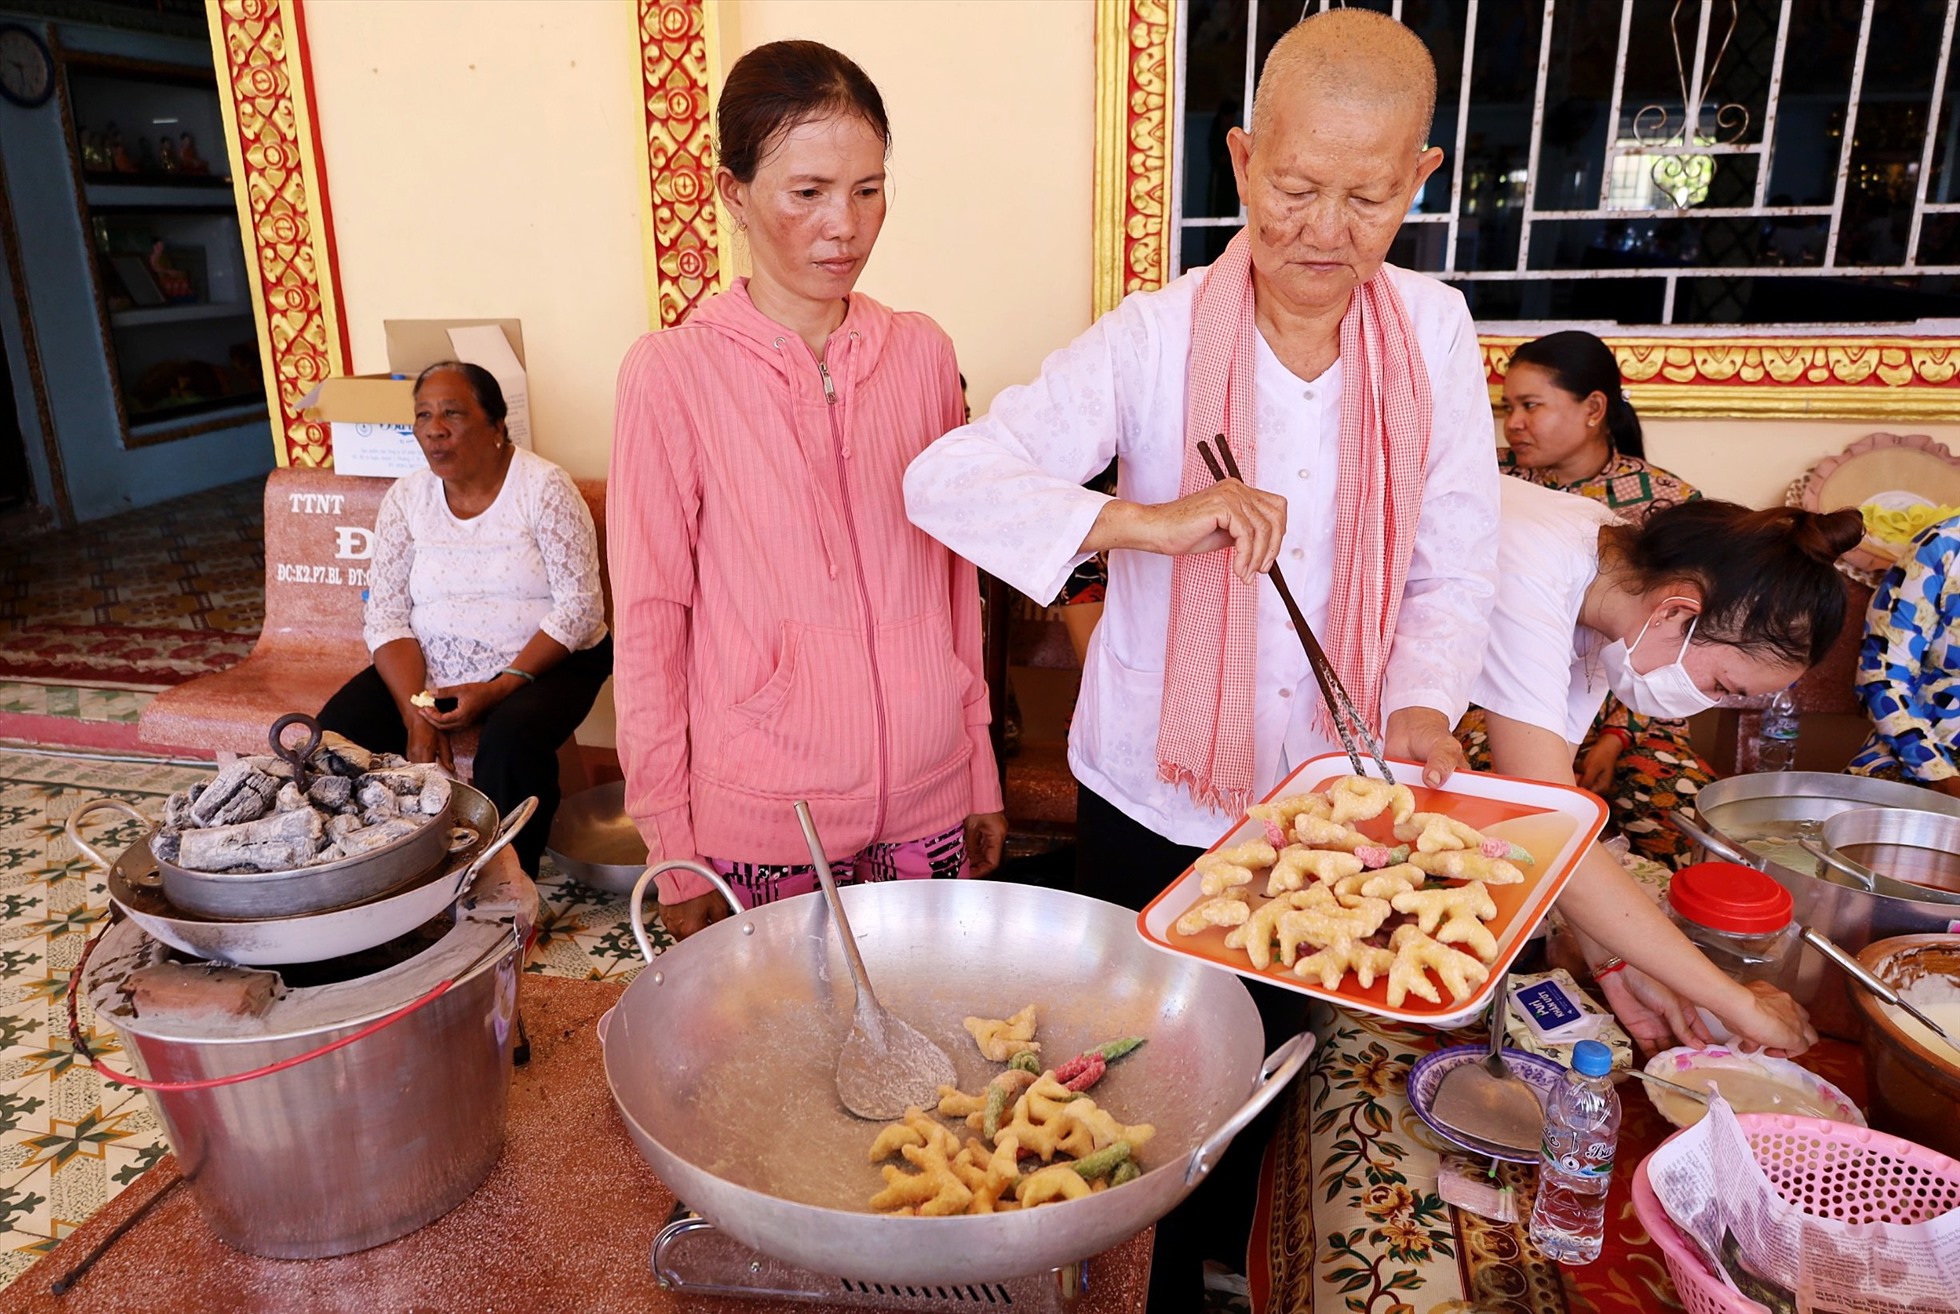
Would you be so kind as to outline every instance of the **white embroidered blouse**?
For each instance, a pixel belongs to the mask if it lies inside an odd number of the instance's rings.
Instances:
[[[1179,496],[1195,270],[1157,292],[1135,294],[1046,361],[1036,381],[1002,391],[986,417],[946,435],[913,461],[906,475],[907,507],[915,524],[1033,599],[1051,600],[1084,555],[1077,550],[1108,498],[1080,486],[1118,457],[1120,498],[1144,504],[1168,503]],[[1420,705],[1459,719],[1482,662],[1495,586],[1499,480],[1489,398],[1475,330],[1461,294],[1426,276],[1390,269],[1416,331],[1433,389],[1434,417],[1423,500],[1409,577],[1384,683],[1382,714]],[[1182,845],[1211,845],[1229,821],[1157,776],[1157,752],[1173,559],[1156,553],[1111,551],[1107,606],[1091,644],[1071,729],[1069,759],[1076,778],[1139,823]],[[1256,487],[1288,497],[1288,525],[1278,564],[1315,632],[1324,630],[1331,585],[1342,366],[1308,382],[1286,370],[1262,338],[1258,345]],[[1255,795],[1264,796],[1294,764],[1340,748],[1314,726],[1320,701],[1303,648],[1274,589],[1260,593],[1255,704]]]
[[[570,476],[554,463],[521,448],[514,451],[499,494],[488,509],[472,519],[459,519],[448,507],[441,480],[427,468],[402,477],[386,494],[378,514],[365,615],[365,639],[371,651],[399,638],[416,638],[424,653],[431,688],[488,680],[513,661],[538,630],[575,652],[595,646],[606,634],[596,535],[589,509]]]

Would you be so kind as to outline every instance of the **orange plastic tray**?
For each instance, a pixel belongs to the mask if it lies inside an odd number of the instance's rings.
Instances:
[[[1421,765],[1391,761],[1398,782],[1410,784],[1420,811],[1440,812],[1525,847],[1537,861],[1521,865],[1527,879],[1521,884],[1488,887],[1499,913],[1488,925],[1497,941],[1498,955],[1487,979],[1470,998],[1456,1002],[1438,982],[1439,1005],[1411,995],[1398,1009],[1387,1005],[1385,980],[1362,990],[1351,973],[1334,992],[1302,979],[1276,960],[1266,971],[1255,970],[1243,951],[1225,947],[1226,928],[1212,927],[1192,937],[1173,932],[1171,923],[1203,898],[1198,872],[1189,868],[1138,915],[1138,932],[1155,947],[1278,986],[1398,1020],[1435,1026],[1458,1026],[1482,1010],[1606,822],[1606,807],[1598,797],[1582,790],[1485,773],[1456,773],[1440,791],[1421,785]],[[1317,790],[1353,771],[1344,753],[1309,759],[1278,785],[1265,801]],[[1266,837],[1263,823],[1244,817],[1211,847],[1215,849]],[[1384,816],[1357,828],[1393,846],[1390,819]],[[1255,908],[1264,890],[1260,881],[1254,880]]]

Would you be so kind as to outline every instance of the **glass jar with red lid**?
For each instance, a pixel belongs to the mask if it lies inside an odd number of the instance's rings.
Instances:
[[[1789,892],[1769,876],[1745,865],[1706,861],[1686,867],[1674,874],[1666,897],[1669,916],[1723,972],[1741,983],[1762,980],[1786,989],[1792,984],[1797,966],[1800,929],[1793,922],[1793,901]]]

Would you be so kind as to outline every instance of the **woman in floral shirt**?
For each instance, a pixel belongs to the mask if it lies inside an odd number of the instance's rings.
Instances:
[[[1504,383],[1502,404],[1508,450],[1499,460],[1506,474],[1601,502],[1635,525],[1658,509],[1701,497],[1700,492],[1670,473],[1645,462],[1640,420],[1621,390],[1618,365],[1610,349],[1596,335],[1565,330],[1525,343],[1514,352]],[[1580,754],[1577,770],[1580,785],[1608,800],[1613,822],[1638,853],[1674,868],[1690,857],[1687,842],[1664,819],[1666,813],[1692,803],[1700,788],[1714,778],[1712,769],[1694,750],[1686,721],[1637,717],[1610,696]],[[1481,709],[1473,708],[1457,729],[1474,769],[1490,769]]]
[[[1874,723],[1873,733],[1848,765],[1852,773],[1918,783],[1960,797],[1960,657],[1960,647],[1952,638],[1960,629],[1960,585],[1951,572],[1960,552],[1960,517],[1934,525],[1919,535],[1880,583],[1869,609],[1856,680],[1856,692]]]

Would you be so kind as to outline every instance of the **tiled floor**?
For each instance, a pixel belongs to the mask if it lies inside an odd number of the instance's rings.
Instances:
[[[62,832],[65,819],[84,799],[106,793],[154,814],[168,793],[207,776],[208,769],[161,764],[106,761],[0,749],[0,1286],[16,1277],[164,1153],[161,1132],[144,1094],[105,1082],[78,1060],[65,1028],[68,975],[108,908],[103,876],[78,854]],[[540,886],[546,902],[539,941],[527,970],[590,979],[629,980],[639,964],[622,901],[548,873]],[[125,821],[88,837],[111,853],[136,839],[139,827]],[[90,1045],[112,1057],[119,1053],[112,1032],[96,1030],[83,1010]],[[17,694],[0,684],[0,701]]]
[[[101,687],[60,683],[0,679],[0,712],[119,724],[135,724],[155,694],[150,690],[108,686]]]

